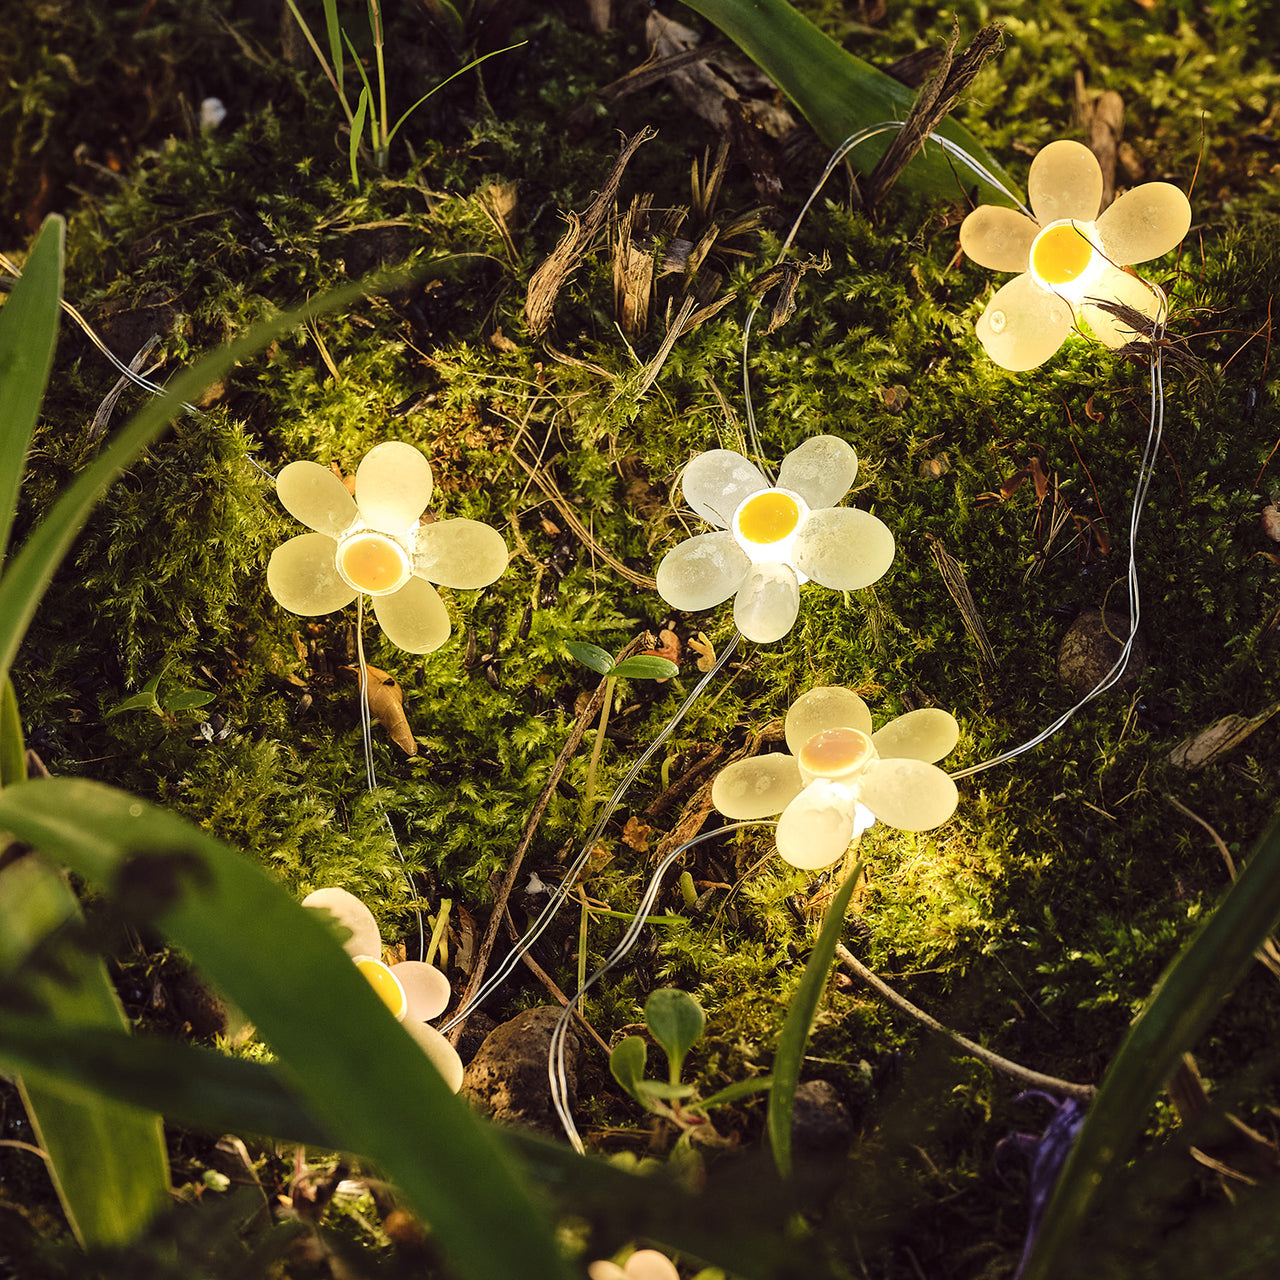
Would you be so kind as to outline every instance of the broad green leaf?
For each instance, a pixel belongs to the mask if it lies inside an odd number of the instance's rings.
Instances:
[[[518,1274],[524,1280],[562,1280],[565,1274],[552,1234],[538,1213],[517,1170],[498,1143],[449,1089],[419,1047],[400,1026],[322,922],[241,855],[183,820],[109,787],[70,778],[19,783],[0,792],[0,826],[108,891],[120,907],[152,923],[188,952],[206,976],[245,1012],[295,1081],[304,1103],[343,1145],[376,1161],[431,1226],[454,1272],[474,1280]]]
[[[609,674],[620,678],[643,679],[668,679],[678,674],[679,667],[668,659],[654,656],[635,655],[626,659],[616,665]]]
[[[651,993],[645,1004],[645,1021],[650,1031],[667,1054],[671,1084],[678,1083],[685,1056],[703,1032],[705,1025],[705,1015],[700,1004],[691,996],[677,988],[659,988]]]
[[[860,862],[839,888],[826,911],[819,934],[782,1028],[775,1053],[773,1080],[767,1111],[767,1128],[776,1166],[783,1178],[790,1177],[792,1170],[791,1145],[793,1104],[806,1046],[845,921],[849,900],[863,870]]]
[[[1158,982],[1149,1001],[1133,1023],[1092,1104],[1047,1209],[1024,1273],[1024,1280],[1042,1280],[1051,1274],[1052,1261],[1084,1234],[1089,1214],[1102,1200],[1118,1167],[1141,1133],[1155,1101],[1186,1051],[1191,1049],[1252,962],[1253,955],[1280,920],[1280,814],[1266,830],[1237,880]]]
[[[610,1052],[609,1063],[610,1071],[617,1083],[633,1097],[639,1098],[638,1086],[643,1077],[647,1056],[647,1045],[640,1036],[627,1036]]]
[[[193,689],[188,689],[179,691],[164,700],[163,708],[166,713],[173,714],[178,712],[196,709],[205,706],[214,701],[216,695],[208,691]]]
[[[39,1146],[46,1152],[49,1171],[71,1228],[83,1246],[122,1245],[136,1238],[169,1202],[168,1163],[159,1115],[85,1090],[43,1069],[30,1069],[19,1076],[19,1089]],[[62,875],[38,857],[27,854],[0,871],[0,972],[12,983],[33,952],[51,934],[72,928],[81,921],[77,900]],[[58,971],[23,975],[26,990],[42,1008],[41,1022],[52,1030],[73,1034],[99,1027],[120,1033],[128,1024],[99,957],[65,944],[57,950]],[[32,784],[21,783],[5,788],[0,797],[6,799]],[[0,819],[0,830],[15,830]]]
[[[0,683],[0,788],[22,780],[26,777],[26,766],[24,736],[15,691],[7,674]]]
[[[0,566],[4,561],[29,447],[52,364],[60,309],[65,221],[61,217],[53,214],[45,220],[23,270],[0,311]]]
[[[793,100],[826,145],[833,150],[855,134],[872,125],[904,119],[915,101],[915,91],[845,50],[784,0],[683,0],[689,7],[717,25]],[[955,199],[975,185],[984,200],[1007,204],[1009,198],[965,171],[958,172],[936,144],[929,144],[905,168],[898,182],[909,189]],[[998,165],[966,130],[948,118],[935,131],[961,146],[999,179],[1003,173]],[[849,153],[849,162],[866,173],[887,149],[893,135],[886,133]]]
[[[637,1091],[641,1097],[650,1097],[668,1100],[677,1100],[690,1097],[695,1091],[694,1086],[690,1084],[678,1084],[655,1080],[643,1079],[637,1082]]]
[[[602,648],[589,642],[575,641],[567,641],[566,646],[574,659],[600,675],[609,675],[614,672],[615,666],[613,657]]]

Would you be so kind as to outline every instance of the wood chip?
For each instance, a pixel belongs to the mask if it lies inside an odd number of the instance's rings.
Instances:
[[[1205,768],[1233,749],[1250,736],[1280,710],[1280,702],[1276,702],[1254,717],[1229,715],[1216,721],[1200,732],[1184,740],[1172,749],[1169,756],[1170,762],[1177,767],[1192,771]]]

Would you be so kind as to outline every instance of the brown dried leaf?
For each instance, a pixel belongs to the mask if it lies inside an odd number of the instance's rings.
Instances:
[[[695,636],[689,639],[687,645],[699,655],[696,663],[697,669],[701,672],[706,673],[714,667],[716,660],[716,653],[714,647],[704,633],[700,632]]]
[[[403,709],[403,690],[396,679],[375,666],[367,665],[366,670],[368,675],[367,700],[370,711],[388,733],[392,740],[406,755],[411,756],[417,754],[417,745]],[[350,674],[358,681],[360,677],[359,668],[344,665],[341,670]]]
[[[624,844],[636,851],[643,853],[649,851],[649,836],[652,830],[650,826],[642,822],[636,816],[631,816],[626,821],[621,837]]]
[[[1261,511],[1261,526],[1264,533],[1274,541],[1280,542],[1280,510],[1274,504],[1270,504]]]

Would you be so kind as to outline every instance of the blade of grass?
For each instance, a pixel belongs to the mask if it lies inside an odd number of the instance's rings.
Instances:
[[[55,214],[45,220],[22,273],[0,311],[0,566],[4,562],[29,446],[52,365],[60,307],[65,223]]]
[[[374,992],[324,925],[248,860],[185,821],[109,787],[76,779],[40,779],[0,791],[0,826],[110,891],[123,908],[165,932],[251,1019],[297,1083],[301,1097],[343,1145],[375,1160],[428,1222],[458,1275],[478,1280],[513,1274],[528,1280],[563,1280],[565,1273],[551,1231],[540,1217],[517,1170],[493,1137],[482,1128]]]
[[[0,684],[0,788],[22,780],[26,777],[25,744],[15,692],[10,679],[6,676]]]
[[[337,18],[333,0],[325,0],[326,21],[332,21],[329,34],[334,67],[326,60],[309,26],[305,21],[294,0],[285,1],[327,78],[337,94],[348,123],[352,121],[352,113],[341,81],[342,67],[340,39],[335,44],[335,37]]]
[[[792,1134],[792,1109],[805,1049],[844,923],[849,901],[863,869],[860,861],[837,891],[825,913],[819,934],[790,1007],[777,1043],[767,1115],[767,1130],[776,1166],[782,1177],[790,1177],[792,1170],[791,1142]]]
[[[528,41],[522,41],[510,46],[493,51],[471,61],[439,82],[405,111],[387,135],[386,144],[388,149],[397,132],[413,112],[433,95],[451,82],[491,58],[524,46]]]
[[[1054,1261],[1083,1237],[1088,1215],[1100,1204],[1120,1164],[1141,1133],[1152,1106],[1182,1057],[1204,1032],[1226,996],[1247,972],[1255,951],[1280,919],[1280,816],[1276,817],[1263,835],[1243,871],[1196,934],[1165,972],[1130,1030],[1100,1086],[1050,1201],[1023,1276],[1024,1280],[1043,1280],[1052,1274]]]

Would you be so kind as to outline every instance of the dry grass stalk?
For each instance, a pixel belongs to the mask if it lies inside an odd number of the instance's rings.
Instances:
[[[959,562],[949,555],[941,542],[930,538],[930,549],[946,588],[959,609],[964,627],[976,647],[980,681],[987,688],[995,683],[997,670],[996,658]]]

